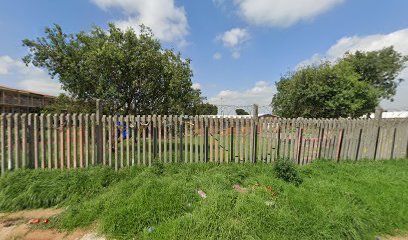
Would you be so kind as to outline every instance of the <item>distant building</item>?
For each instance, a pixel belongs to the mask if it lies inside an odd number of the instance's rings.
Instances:
[[[382,113],[382,117],[383,119],[398,118],[408,118],[408,111],[385,111],[383,112]],[[375,118],[375,114],[373,112],[371,115],[370,113],[370,118]]]
[[[37,111],[41,108],[54,102],[56,97],[44,94],[34,92],[30,91],[16,89],[0,85],[0,109],[1,113],[16,113],[33,112]]]

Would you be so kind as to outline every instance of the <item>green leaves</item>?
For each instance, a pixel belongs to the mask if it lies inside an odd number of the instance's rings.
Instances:
[[[199,90],[193,89],[191,80],[192,72],[189,59],[183,59],[180,54],[168,49],[162,49],[160,42],[155,38],[150,29],[142,25],[140,29],[140,33],[136,34],[132,28],[124,31],[109,23],[109,29],[105,31],[99,27],[94,27],[89,33],[81,32],[74,34],[64,34],[59,24],[45,30],[45,36],[34,40],[23,40],[23,45],[29,48],[30,53],[23,58],[24,62],[46,69],[52,77],[58,77],[64,89],[73,97],[81,101],[89,101],[97,99],[103,100],[106,107],[115,113],[150,114],[188,114],[196,111],[196,105],[201,104],[203,99]]]
[[[311,65],[290,73],[285,76],[276,84],[277,88],[277,93],[273,98],[272,103],[275,114],[283,117],[294,118],[299,117],[318,118],[358,117],[373,112],[375,108],[383,98],[392,98],[400,80],[395,79],[408,59],[395,51],[391,47],[378,51],[364,53],[360,52],[353,54],[348,53],[334,64],[329,62],[323,62],[317,65]]]

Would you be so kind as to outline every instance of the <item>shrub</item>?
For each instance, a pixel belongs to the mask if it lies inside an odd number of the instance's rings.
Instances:
[[[300,175],[295,166],[290,160],[281,158],[283,159],[278,159],[275,164],[274,169],[278,177],[283,180],[287,182],[293,183],[294,185],[299,186],[303,181],[302,177]]]

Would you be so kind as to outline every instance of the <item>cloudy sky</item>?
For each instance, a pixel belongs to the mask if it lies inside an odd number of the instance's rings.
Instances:
[[[57,1],[45,0],[24,0],[18,1],[4,0],[0,9],[0,84],[52,94],[57,94],[61,91],[58,80],[52,79],[43,70],[30,66],[26,67],[20,60],[28,51],[22,47],[21,40],[25,38],[34,38],[43,34],[44,27],[58,22],[66,32],[74,33],[83,30],[88,31],[92,25],[99,25],[106,28],[108,22],[113,22],[124,29],[130,26],[136,27],[141,23],[151,27],[156,35],[163,43],[165,47],[174,48],[182,53],[183,57],[191,57],[194,74],[194,86],[200,88],[209,101],[213,103],[230,105],[269,104],[275,91],[274,83],[279,80],[280,76],[302,64],[313,63],[322,59],[334,60],[348,51],[380,49],[393,44],[397,50],[408,56],[408,19],[406,15],[408,1],[404,0],[260,0],[72,0]],[[407,79],[400,87],[394,102],[382,102],[383,106],[388,109],[408,109],[408,70],[404,70],[400,76]]]

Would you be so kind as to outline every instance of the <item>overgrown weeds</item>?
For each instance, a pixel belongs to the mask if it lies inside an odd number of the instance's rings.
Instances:
[[[52,219],[50,226],[65,230],[96,225],[99,232],[115,239],[315,239],[372,239],[377,235],[393,234],[397,230],[408,231],[408,193],[408,160],[398,161],[371,161],[335,163],[324,161],[318,161],[308,166],[298,167],[282,162],[271,165],[260,164],[250,165],[227,164],[223,165],[203,164],[188,164],[158,165],[151,168],[131,168],[118,171],[106,168],[95,168],[84,170],[60,171],[17,171],[0,178],[0,211],[59,206],[68,209],[62,214]],[[248,190],[237,193],[232,186],[237,184]],[[205,191],[207,197],[203,198],[198,195],[197,190]]]

